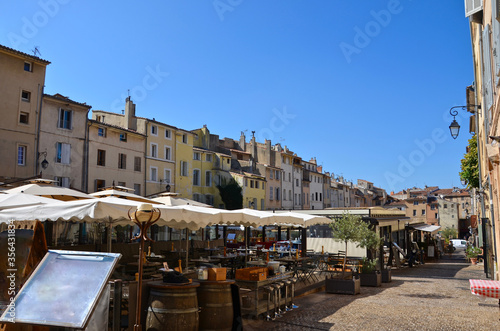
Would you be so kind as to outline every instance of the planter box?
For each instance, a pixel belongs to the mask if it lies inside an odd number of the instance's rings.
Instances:
[[[390,269],[383,269],[382,272],[382,282],[384,283],[388,283],[392,281],[392,270]]]
[[[367,286],[376,287],[381,286],[382,280],[382,276],[380,272],[375,272],[377,273],[365,274],[360,274],[360,280],[361,286]]]
[[[326,278],[325,281],[325,293],[342,294],[349,294],[354,295],[360,293],[360,278],[348,279]]]

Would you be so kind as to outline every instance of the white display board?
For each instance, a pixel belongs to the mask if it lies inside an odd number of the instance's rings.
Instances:
[[[0,322],[9,322],[39,325],[56,326],[80,329],[84,328],[102,293],[121,254],[107,253],[48,250],[48,252],[14,299],[14,310],[7,309],[1,317]]]

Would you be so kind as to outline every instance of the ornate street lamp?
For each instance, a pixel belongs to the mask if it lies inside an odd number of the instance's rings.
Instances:
[[[46,159],[47,155],[47,153],[45,150],[44,152],[39,152],[38,155],[37,161],[43,154],[44,158],[45,159],[41,162],[41,166],[44,170],[45,169],[48,167],[49,163]]]
[[[453,120],[449,127],[452,138],[455,139],[458,137],[460,129],[460,125],[458,123],[455,119],[455,115],[456,117],[458,115],[458,111],[453,109],[457,108],[461,108],[463,110],[468,110],[469,107],[477,107],[477,109],[481,109],[481,105],[475,105],[469,104],[471,105],[461,106],[456,106],[451,108],[450,111],[450,115],[454,116],[453,117]]]
[[[140,230],[138,235],[131,239],[134,240],[139,239],[140,241],[139,249],[138,274],[137,300],[136,305],[136,319],[134,327],[134,331],[142,331],[141,319],[142,284],[144,253],[144,241],[154,241],[147,236],[147,231],[153,224],[157,222],[160,217],[161,213],[158,209],[153,208],[151,204],[143,204],[138,207],[136,211],[131,214],[132,207],[128,213],[130,220],[138,226]]]

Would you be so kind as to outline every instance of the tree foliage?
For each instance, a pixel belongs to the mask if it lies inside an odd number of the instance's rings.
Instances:
[[[231,210],[239,209],[243,208],[243,202],[242,187],[238,184],[234,178],[232,178],[228,181],[223,180],[220,185],[216,185],[220,193],[222,201],[224,202],[226,209]]]
[[[381,243],[381,238],[378,238],[377,234],[371,229],[369,224],[363,221],[361,217],[357,215],[352,215],[348,213],[344,213],[341,218],[336,219],[330,226],[334,240],[344,242],[345,244],[345,254],[343,262],[343,275],[345,272],[346,256],[348,255],[347,248],[347,244],[350,242],[357,243],[357,246],[372,250],[377,248]]]
[[[447,227],[441,232],[442,237],[447,241],[450,239],[448,238],[457,238],[457,236],[458,234],[456,229]]]
[[[478,164],[477,143],[477,139],[475,134],[470,140],[469,138],[469,144],[467,152],[464,157],[461,161],[461,172],[459,172],[460,178],[465,181],[468,189],[477,188],[479,187],[479,173]]]

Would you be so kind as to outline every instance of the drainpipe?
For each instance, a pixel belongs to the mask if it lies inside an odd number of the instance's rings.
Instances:
[[[88,166],[89,162],[88,158],[89,142],[89,122],[88,117],[90,110],[90,108],[88,108],[86,118],[85,126],[86,130],[85,131],[85,137],[83,149],[84,150],[83,157],[83,161],[82,178],[81,187],[84,192],[88,193]]]
[[[147,196],[147,155],[148,147],[147,149],[148,139],[148,128],[149,120],[146,120],[145,123],[146,138],[145,141],[144,160],[145,160],[144,167],[144,196]],[[158,172],[157,175],[158,177]]]
[[[40,132],[41,130],[40,125],[41,121],[42,105],[44,86],[39,85],[38,83],[37,99],[38,113],[38,117],[35,117],[37,122],[35,124],[37,132],[36,133],[36,142],[34,160],[35,158],[35,171],[34,176],[38,175],[39,165],[38,158],[39,160]]]
[[[89,173],[88,169],[89,169],[89,134],[90,126],[94,125],[91,121],[90,123],[88,119],[88,114],[90,110],[90,107],[87,112],[86,125],[85,139],[84,146],[84,153],[83,157],[84,159],[82,173],[82,190],[88,193],[89,192],[88,187]]]
[[[493,252],[494,252],[492,257],[494,262],[492,268],[493,266],[493,273],[491,279],[495,279],[496,274],[497,270],[497,257],[495,253],[497,252],[496,247],[497,249],[496,242],[495,222],[494,213],[494,207],[492,195],[493,194],[491,184],[489,186],[490,202],[489,200],[490,206],[491,222],[493,233]],[[488,182],[490,182],[490,177],[488,174]]]

